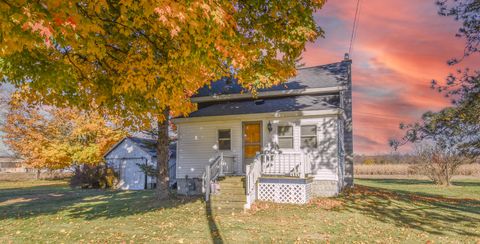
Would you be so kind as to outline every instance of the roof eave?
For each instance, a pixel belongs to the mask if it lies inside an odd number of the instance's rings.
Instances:
[[[225,115],[215,116],[206,116],[196,117],[174,118],[172,121],[176,124],[186,123],[193,122],[200,122],[213,121],[226,120],[249,119],[273,119],[277,118],[298,117],[338,116],[342,116],[344,110],[340,108],[333,108],[331,109],[316,110],[296,111],[289,111],[279,112],[281,111],[264,113],[240,114]]]
[[[103,158],[106,159],[107,155],[111,153],[114,150],[125,140],[129,138],[127,135],[125,138],[124,136],[124,138],[120,140],[111,147],[108,151],[103,154]]]
[[[258,92],[256,98],[266,98],[279,97],[299,95],[312,95],[316,94],[317,95],[333,93],[339,92],[343,90],[346,90],[346,86],[334,86],[330,87],[316,88],[292,89],[273,91],[268,91]],[[253,98],[252,93],[245,93],[241,94],[228,94],[208,96],[198,97],[192,97],[190,102],[197,103],[207,102],[222,101],[226,101],[239,100],[244,99]]]

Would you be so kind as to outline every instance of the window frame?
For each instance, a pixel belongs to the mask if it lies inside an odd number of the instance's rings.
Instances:
[[[231,151],[232,149],[232,130],[230,128],[226,128],[224,129],[217,129],[217,140],[218,150],[223,151]],[[228,149],[222,149],[221,146],[220,141],[229,141],[229,145]],[[229,138],[221,138],[220,136],[220,132],[223,131],[228,131],[229,133]]]
[[[304,124],[300,126],[300,147],[301,149],[308,148],[313,149],[318,148],[318,126],[315,124]],[[304,141],[303,138],[314,138],[315,140],[315,145],[314,147],[306,146],[303,145]],[[302,128],[304,127],[314,127],[315,131],[315,133],[310,135],[304,135],[302,132]]]
[[[277,128],[277,140],[278,138],[277,144],[280,149],[295,149],[294,130],[294,126],[292,125],[288,125],[289,124],[285,125],[278,125]],[[280,132],[280,127],[290,127],[291,129],[291,136],[281,136],[279,132]],[[280,147],[280,139],[291,139],[291,147]]]

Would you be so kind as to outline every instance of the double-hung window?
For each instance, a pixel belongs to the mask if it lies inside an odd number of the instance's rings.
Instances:
[[[218,130],[218,140],[219,150],[231,150],[231,130],[229,129],[220,129],[222,130]]]
[[[317,146],[317,127],[314,125],[303,125],[305,126],[301,126],[301,148],[316,148]]]
[[[293,127],[291,126],[278,126],[277,131],[278,129],[278,144],[279,148],[284,149],[289,149],[293,148]]]

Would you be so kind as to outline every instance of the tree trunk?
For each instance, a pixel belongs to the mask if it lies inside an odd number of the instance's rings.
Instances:
[[[156,151],[157,151],[157,169],[159,170],[157,180],[157,186],[156,190],[158,199],[167,199],[169,196],[169,187],[168,183],[169,181],[168,177],[169,177],[168,171],[169,151],[169,137],[168,133],[169,123],[169,111],[167,108],[163,113],[165,119],[161,122],[158,122],[158,135]]]
[[[41,170],[39,168],[38,170],[37,168],[36,173],[35,179],[38,180],[40,179]]]

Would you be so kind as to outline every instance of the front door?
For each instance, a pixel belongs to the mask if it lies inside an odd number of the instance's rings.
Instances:
[[[257,121],[255,122],[243,122],[243,127],[242,131],[243,137],[243,171],[245,174],[246,165],[252,163],[255,157],[257,152],[261,152],[262,144],[262,121]]]

